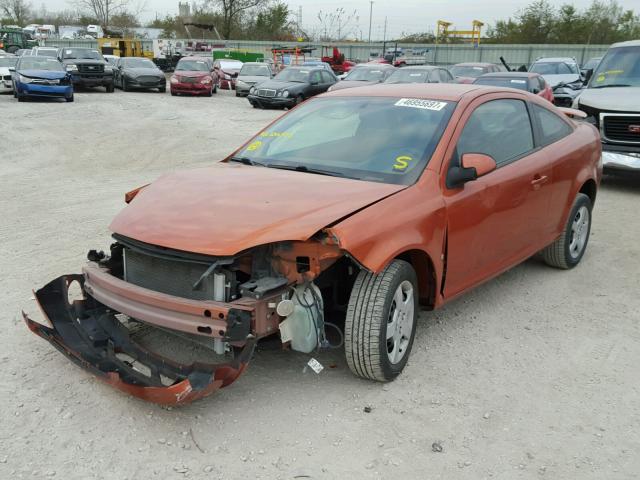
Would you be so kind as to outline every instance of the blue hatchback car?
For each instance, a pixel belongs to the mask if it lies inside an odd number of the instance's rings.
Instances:
[[[25,56],[19,58],[14,68],[10,69],[12,73],[14,89],[14,96],[21,102],[30,97],[53,97],[64,98],[68,102],[74,102],[74,93],[70,75],[56,58],[40,56]]]

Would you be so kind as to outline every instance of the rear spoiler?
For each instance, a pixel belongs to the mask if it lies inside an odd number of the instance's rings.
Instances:
[[[578,120],[582,120],[587,118],[587,114],[584,112],[580,110],[570,108],[562,107],[557,107],[560,111],[570,118]]]

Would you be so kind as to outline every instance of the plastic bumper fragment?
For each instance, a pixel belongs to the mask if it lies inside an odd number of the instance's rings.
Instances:
[[[247,367],[254,350],[256,339],[252,337],[248,338],[243,347],[236,348],[235,357],[229,362],[215,365],[199,363],[183,365],[158,355],[142,347],[131,338],[128,330],[118,319],[115,312],[86,294],[84,290],[84,276],[75,274],[59,277],[35,292],[36,299],[52,328],[33,321],[23,312],[24,320],[31,331],[49,342],[73,362],[96,375],[99,379],[126,393],[151,402],[166,405],[185,404],[209,395],[235,381]],[[69,285],[75,281],[79,283],[85,296],[79,300],[69,301]]]

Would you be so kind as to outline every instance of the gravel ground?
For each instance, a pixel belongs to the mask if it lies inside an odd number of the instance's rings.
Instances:
[[[532,259],[436,312],[422,312],[411,359],[403,375],[390,385],[377,384],[352,377],[340,350],[316,356],[327,367],[320,375],[302,369],[309,356],[275,350],[259,351],[243,378],[214,396],[182,408],[162,408],[123,395],[74,366],[47,343],[29,333],[21,321],[20,310],[37,311],[30,291],[60,274],[78,272],[89,248],[107,248],[109,241],[108,222],[122,206],[124,192],[155,179],[164,171],[206,165],[231,151],[281,112],[257,110],[225,91],[212,98],[173,97],[155,93],[78,93],[74,104],[35,102],[19,104],[10,96],[0,96],[3,120],[0,180],[0,269],[2,273],[0,337],[0,478],[123,479],[227,478],[281,478],[560,479],[633,479],[640,473],[640,323],[640,254],[637,206],[640,182],[606,178],[596,205],[591,243],[580,267],[568,272],[553,270]]]

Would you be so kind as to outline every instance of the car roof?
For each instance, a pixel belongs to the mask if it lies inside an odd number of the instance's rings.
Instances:
[[[631,47],[635,47],[640,46],[640,40],[632,40],[628,41],[615,43],[610,46],[610,48]]]
[[[378,69],[382,68],[389,69],[396,69],[396,67],[390,64],[380,63],[370,63],[366,63],[358,64],[353,67],[352,68],[352,69],[369,68],[373,68]],[[403,67],[406,68],[415,68],[413,67]]]
[[[323,97],[328,96],[341,96],[345,97],[352,96],[386,97],[402,97],[449,101],[458,101],[464,96],[470,94],[473,96],[486,93],[490,88],[498,92],[507,92],[511,91],[503,88],[481,86],[472,84],[422,83],[394,84],[387,84],[383,83],[370,86],[364,86],[353,89],[345,89],[335,90],[322,95]]]
[[[498,77],[502,78],[503,77],[524,78],[528,78],[540,76],[538,73],[532,72],[517,72],[511,71],[513,72],[494,72],[486,73],[477,78],[490,77]]]
[[[453,66],[481,66],[481,67],[494,65],[493,63],[487,62],[461,62],[463,63],[458,63]]]
[[[433,65],[417,65],[415,66],[406,66],[398,69],[398,71],[419,70],[432,70],[438,68],[446,69],[446,67],[437,66]]]
[[[577,63],[575,58],[567,57],[543,57],[536,59],[534,63],[539,63],[537,62],[546,63],[558,63],[562,62],[567,63]]]

